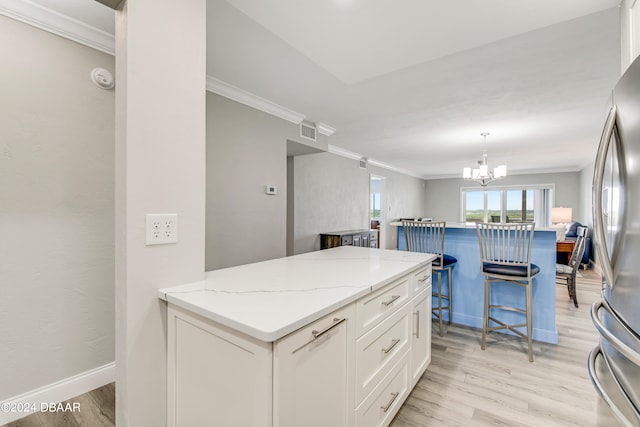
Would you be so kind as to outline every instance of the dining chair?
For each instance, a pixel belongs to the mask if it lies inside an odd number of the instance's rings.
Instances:
[[[436,258],[432,263],[432,268],[433,272],[437,277],[437,288],[432,292],[432,296],[437,298],[437,306],[432,306],[432,314],[438,320],[439,326],[439,335],[444,336],[443,321],[443,313],[446,312],[448,324],[452,323],[452,269],[457,264],[457,259],[450,255],[444,253],[444,240],[446,228],[446,221],[431,222],[402,220],[407,250],[414,252],[422,252],[435,254]],[[447,275],[447,292],[444,293],[442,287],[442,275],[445,271]],[[443,300],[447,302],[443,306]]]
[[[535,223],[477,223],[476,228],[480,250],[480,262],[481,274],[485,276],[484,285],[484,310],[481,347],[485,351],[487,334],[501,330],[508,330],[527,340],[529,362],[533,362],[532,331],[532,286],[533,280],[540,271],[539,267],[531,262],[531,249],[535,226]],[[492,285],[501,282],[519,286],[525,289],[524,307],[518,306],[499,304],[500,294],[492,295]],[[496,318],[506,311],[518,313],[524,317],[524,323],[509,323],[503,316],[503,320]],[[525,327],[526,333],[520,329]]]
[[[576,286],[576,277],[586,246],[586,236],[588,227],[578,226],[576,240],[568,265],[560,264],[556,264],[556,284],[562,284],[567,286],[569,297],[573,302],[575,307],[579,307],[577,299]]]

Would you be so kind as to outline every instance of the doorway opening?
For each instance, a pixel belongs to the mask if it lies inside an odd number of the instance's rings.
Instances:
[[[370,199],[370,230],[377,230],[378,241],[377,248],[385,248],[386,213],[384,192],[385,182],[385,177],[373,175],[370,175]]]

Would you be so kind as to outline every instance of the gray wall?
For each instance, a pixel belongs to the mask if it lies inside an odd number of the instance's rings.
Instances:
[[[285,256],[286,238],[286,136],[295,130],[295,125],[207,91],[207,134],[206,219],[205,270],[210,270]],[[270,196],[265,194],[266,184],[278,186],[278,195]]]
[[[521,175],[514,175],[508,176],[493,184],[489,184],[488,189],[492,186],[539,184],[555,184],[555,197],[554,206],[572,207],[574,220],[583,217],[583,206],[581,202],[581,172],[567,172],[565,173],[556,173]],[[426,215],[435,219],[456,222],[460,222],[460,187],[472,187],[476,184],[457,178],[426,180]]]
[[[390,171],[385,169],[370,166],[369,168],[372,174],[385,177],[381,210],[385,210],[385,224],[382,225],[381,233],[384,233],[384,247],[390,249],[397,248],[397,227],[393,226],[388,226],[390,222],[399,220],[401,218],[423,217],[427,216],[425,192],[426,187],[425,180]]]
[[[205,269],[211,270],[286,256],[287,238],[287,139],[303,144],[308,144],[299,137],[299,126],[215,94],[207,92],[207,148]],[[275,185],[278,190],[278,195],[265,195],[265,185]],[[317,145],[326,147],[326,137],[319,135]]]
[[[0,39],[5,40],[0,58],[0,112],[0,228],[2,236],[0,247],[0,345],[2,349],[0,359],[0,401],[113,362],[115,357],[114,284],[114,91],[99,90],[88,78],[94,66],[114,70],[113,57],[7,18],[0,16]]]
[[[593,175],[595,163],[593,162],[580,171],[580,192],[581,196],[580,203],[581,208],[579,217],[574,215],[575,219],[580,222],[589,226],[590,230],[593,226],[592,201],[592,187]]]
[[[593,226],[592,199],[592,185],[595,162],[592,162],[580,171],[581,216],[573,218],[589,227],[589,235],[591,239],[590,258],[596,266],[598,264],[598,260],[595,243],[593,230]]]
[[[404,216],[422,216],[424,209],[424,191],[423,180],[411,177],[369,165],[367,169],[360,169],[358,160],[353,160],[329,153],[323,153],[296,157],[293,162],[294,184],[294,254],[318,250],[320,246],[319,234],[325,232],[369,228],[369,194],[371,173],[385,178],[384,188],[383,207],[386,213],[386,221],[381,230],[386,235],[385,248],[395,248],[397,230],[393,227],[388,226],[388,222]]]

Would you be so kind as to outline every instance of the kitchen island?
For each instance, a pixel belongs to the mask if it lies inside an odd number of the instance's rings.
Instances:
[[[258,426],[387,426],[430,362],[431,273],[433,255],[346,246],[301,255],[208,272],[204,280],[158,291],[159,297],[167,302],[168,372],[168,426],[227,425]]]
[[[483,320],[484,276],[480,274],[480,262],[479,247],[475,224],[447,223],[445,235],[445,253],[456,257],[458,261],[453,270],[453,290],[452,303],[453,309],[452,322],[481,329]],[[555,321],[556,288],[555,279],[556,251],[556,231],[552,229],[536,229],[532,243],[531,262],[540,267],[540,272],[534,280],[532,289],[533,297],[533,339],[554,344],[558,344],[558,334]],[[503,284],[495,284],[491,296],[507,305],[524,306],[524,291],[520,287]],[[390,224],[398,227],[398,249],[406,252],[406,242],[401,221]],[[518,319],[517,313],[501,313],[502,317],[512,321]],[[446,311],[443,317],[448,320]]]

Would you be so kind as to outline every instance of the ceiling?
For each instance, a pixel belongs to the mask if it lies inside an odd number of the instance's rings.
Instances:
[[[480,132],[491,132],[486,142],[490,165],[507,164],[510,174],[580,170],[593,161],[605,115],[607,98],[620,73],[620,33],[618,0],[496,0],[445,2],[428,0],[327,0],[314,2],[295,0],[207,0],[207,74],[306,116],[307,121],[325,123],[337,130],[328,140],[331,145],[426,178],[460,176],[462,167],[473,165],[481,156],[483,144]],[[89,0],[31,0],[108,33],[113,33],[113,11]]]

